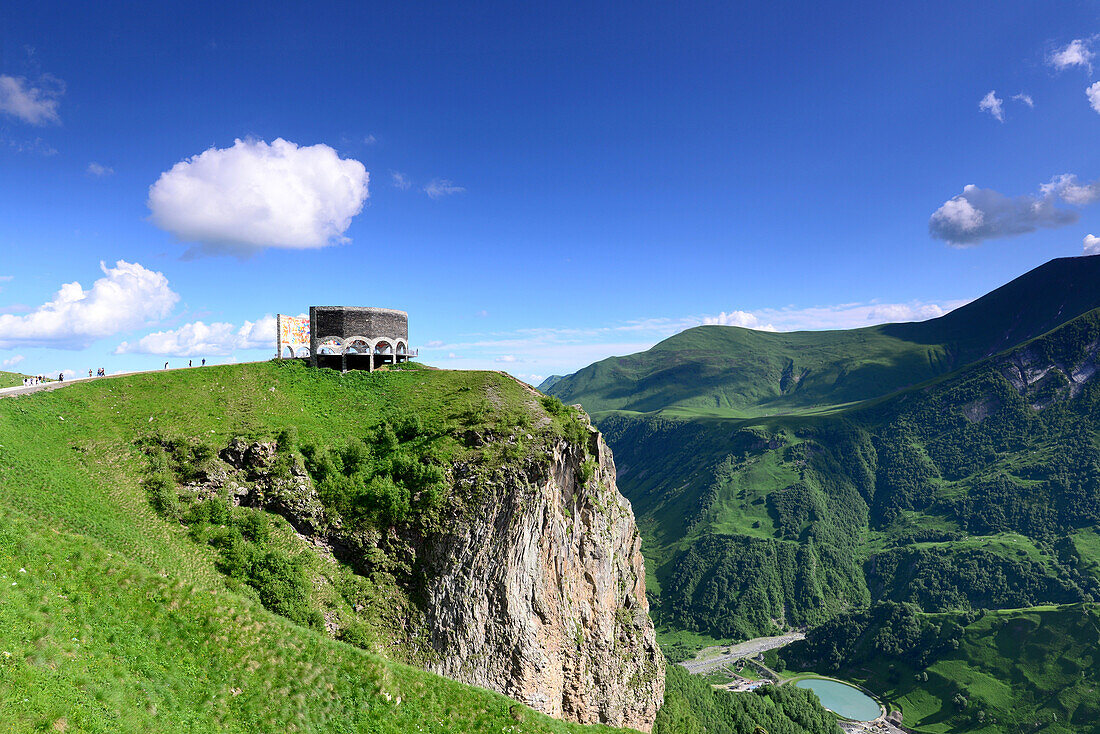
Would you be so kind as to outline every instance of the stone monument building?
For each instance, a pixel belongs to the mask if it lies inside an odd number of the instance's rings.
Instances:
[[[310,306],[310,366],[332,367],[345,371],[349,369],[363,369],[372,370],[384,364],[394,364],[407,361],[410,357],[408,345],[408,313],[400,310],[370,307],[323,306]]]

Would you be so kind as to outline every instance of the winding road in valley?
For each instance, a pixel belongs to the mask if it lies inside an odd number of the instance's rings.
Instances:
[[[693,674],[706,674],[718,670],[722,667],[740,659],[750,658],[770,650],[779,648],[798,640],[804,639],[805,635],[801,631],[777,636],[756,638],[729,646],[710,647],[701,651],[695,659],[681,662],[680,665]]]

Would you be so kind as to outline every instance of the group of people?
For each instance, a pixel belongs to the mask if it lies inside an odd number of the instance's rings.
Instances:
[[[23,387],[37,385],[46,382],[47,378],[41,375],[35,376],[27,376],[23,378]],[[59,379],[62,379],[63,375],[59,375]]]
[[[105,368],[100,367],[95,372],[95,377],[105,377],[106,375]],[[89,368],[88,373],[89,378],[93,377],[93,372],[91,368]]]
[[[38,385],[47,382],[48,378],[42,375],[35,376],[24,376],[23,381],[23,387]],[[97,377],[106,377],[106,369],[102,367],[95,370],[88,368],[88,378]],[[59,373],[56,379],[60,382],[65,380],[64,373]],[[193,367],[193,360],[188,360],[188,367]],[[205,366],[206,362],[205,357],[201,361],[201,366]],[[164,369],[168,369],[169,363],[165,362]]]

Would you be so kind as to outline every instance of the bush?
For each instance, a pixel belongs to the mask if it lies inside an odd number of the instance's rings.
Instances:
[[[150,504],[158,514],[165,518],[178,519],[180,514],[180,507],[174,479],[165,472],[158,472],[145,480],[145,487]]]

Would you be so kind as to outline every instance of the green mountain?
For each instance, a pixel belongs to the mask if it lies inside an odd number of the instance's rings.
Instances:
[[[793,412],[816,412],[887,394],[932,379],[1037,336],[1100,305],[1100,256],[1055,259],[985,296],[942,317],[922,322],[882,325],[843,331],[772,333],[727,326],[704,326],[686,330],[639,354],[605,359],[552,383],[549,379],[541,388],[568,403],[581,403],[590,413],[612,410],[742,418]]]
[[[600,362],[556,383],[549,392],[589,409],[615,452],[620,488],[633,505],[643,534],[655,614],[670,655],[688,654],[674,643],[696,633],[720,639],[745,638],[794,627],[813,630],[885,603],[913,604],[919,614],[966,614],[977,610],[1062,605],[1076,629],[1088,630],[1089,603],[1100,598],[1100,483],[1100,257],[1055,260],[939,320],[838,332],[769,334],[728,327],[701,327],[673,337],[644,353]],[[1009,725],[958,719],[948,689],[923,680],[903,695],[924,701],[905,718],[917,731],[1019,731]],[[1051,690],[1012,671],[1008,655],[986,657],[984,675],[1012,682],[1016,693],[1038,702]],[[868,659],[844,649],[849,658],[817,666],[851,672]],[[866,685],[895,700],[901,691],[872,676]],[[1049,710],[1064,723],[1078,706],[1067,701]],[[1097,731],[1054,727],[1049,731]]]

